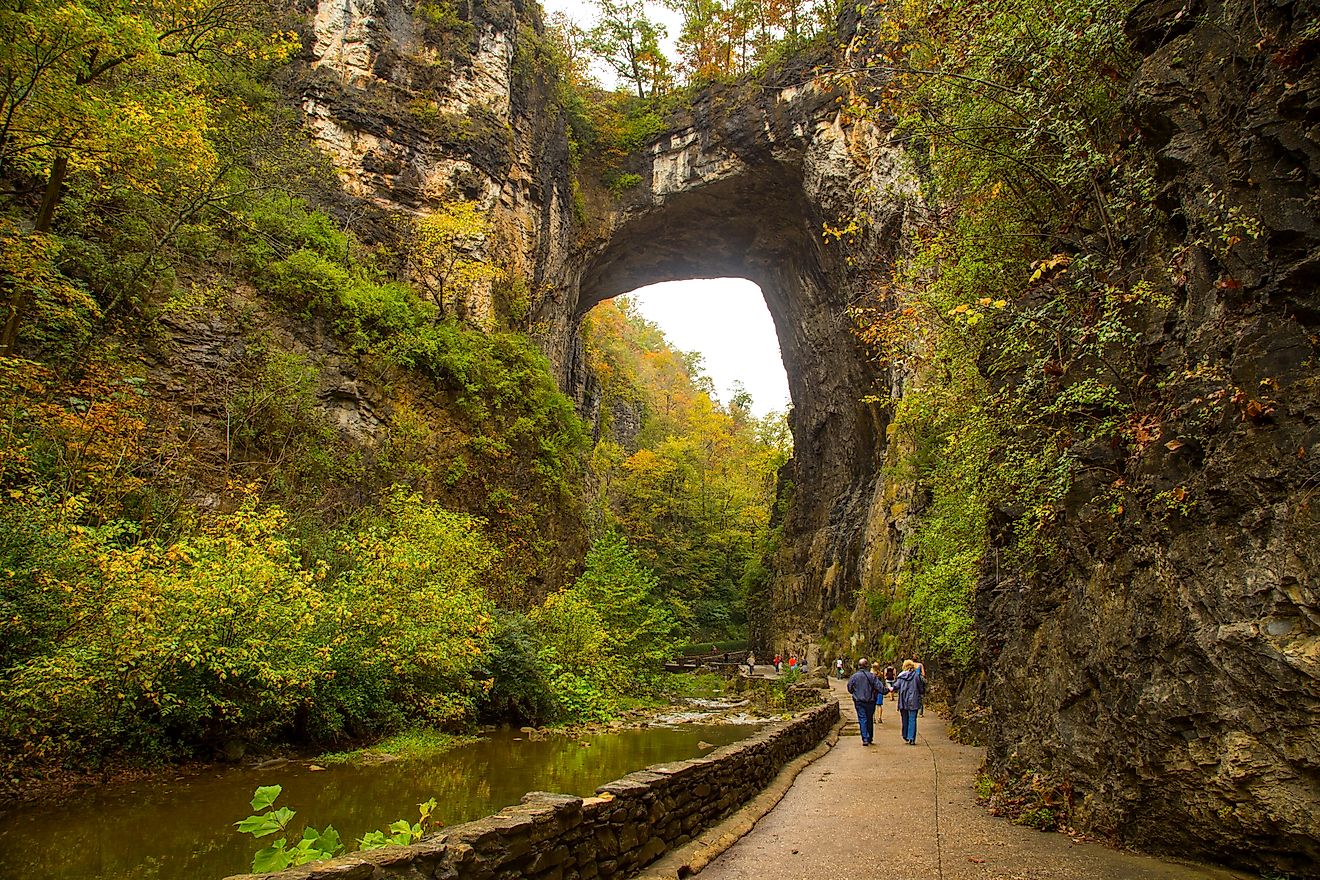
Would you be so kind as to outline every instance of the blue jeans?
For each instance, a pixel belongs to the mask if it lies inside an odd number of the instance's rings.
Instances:
[[[874,715],[877,704],[873,701],[861,701],[854,698],[854,704],[858,720],[862,744],[869,744],[873,741],[874,727]]]
[[[899,709],[902,719],[902,732],[904,741],[915,742],[917,734],[916,732],[917,722],[917,710],[913,709]]]

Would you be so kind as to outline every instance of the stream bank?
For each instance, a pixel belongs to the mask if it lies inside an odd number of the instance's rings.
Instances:
[[[220,877],[246,870],[259,844],[235,831],[231,824],[249,814],[248,801],[257,786],[279,784],[285,788],[281,802],[299,813],[294,826],[334,824],[351,849],[358,838],[399,818],[416,819],[416,803],[433,796],[440,802],[436,814],[445,826],[468,822],[515,803],[528,791],[547,790],[573,795],[591,795],[599,785],[654,763],[692,758],[746,737],[765,721],[745,715],[743,700],[701,701],[627,716],[611,725],[586,725],[562,730],[502,728],[486,729],[481,739],[462,741],[428,754],[401,757],[381,749],[391,741],[351,753],[348,760],[333,764],[327,755],[266,760],[243,766],[191,765],[76,789],[63,802],[16,802],[0,812],[0,876],[39,880],[188,880]],[[51,846],[52,828],[63,838],[79,840],[78,847]]]

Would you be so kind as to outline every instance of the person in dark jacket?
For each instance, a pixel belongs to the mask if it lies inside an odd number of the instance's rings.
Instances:
[[[902,721],[902,732],[904,741],[911,746],[916,744],[916,721],[926,687],[925,680],[913,660],[909,659],[903,662],[903,671],[897,675],[896,688],[898,692],[898,706]]]
[[[876,675],[869,670],[869,661],[862,657],[858,662],[856,671],[847,682],[847,688],[853,699],[863,746],[870,746],[873,740],[874,728],[874,717],[877,701],[882,693],[882,684]]]

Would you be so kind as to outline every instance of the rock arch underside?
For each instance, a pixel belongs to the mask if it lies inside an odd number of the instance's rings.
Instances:
[[[1320,391],[1316,370],[1320,226],[1315,198],[1320,156],[1316,68],[1279,76],[1278,93],[1248,95],[1187,60],[1225,37],[1209,13],[1146,0],[1132,14],[1129,37],[1146,59],[1130,87],[1130,111],[1159,159],[1163,201],[1173,217],[1209,185],[1262,209],[1267,256],[1243,291],[1222,290],[1207,267],[1192,268],[1185,308],[1149,330],[1148,343],[1196,358],[1213,355],[1242,383],[1284,378],[1273,424],[1203,451],[1210,506],[1170,536],[1137,531],[1118,555],[1097,558],[1084,509],[1064,511],[1075,550],[1058,583],[1007,583],[985,576],[976,599],[980,665],[955,696],[959,712],[983,731],[991,771],[1011,774],[1034,768],[1068,781],[1077,821],[1145,848],[1315,876],[1320,858],[1320,620],[1314,574],[1320,564],[1315,484],[1281,478],[1320,437]],[[755,82],[709,87],[626,162],[640,184],[613,196],[598,186],[575,191],[566,131],[548,72],[526,61],[539,12],[499,0],[471,4],[472,35],[440,83],[433,76],[433,53],[404,0],[322,1],[315,15],[299,96],[316,137],[337,159],[349,199],[374,217],[426,211],[457,195],[475,199],[498,220],[500,256],[525,272],[532,288],[532,327],[567,390],[590,416],[595,393],[576,332],[582,316],[599,301],[660,280],[737,276],[760,285],[777,328],[793,400],[794,459],[782,477],[793,489],[770,591],[759,599],[755,637],[761,648],[813,646],[842,619],[865,616],[855,606],[864,590],[891,582],[905,554],[911,488],[885,478],[887,407],[870,401],[901,396],[905,377],[875,368],[851,333],[848,309],[865,281],[823,237],[822,225],[851,215],[865,192],[885,194],[868,207],[867,266],[886,266],[920,191],[909,162],[882,130],[840,116],[833,91],[812,72],[827,57],[794,61]],[[421,93],[457,124],[438,131],[402,110]],[[497,306],[478,291],[462,310],[480,324]],[[1314,2],[1279,5],[1295,22],[1317,18]]]

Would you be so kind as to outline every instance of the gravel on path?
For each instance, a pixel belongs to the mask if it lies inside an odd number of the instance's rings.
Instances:
[[[931,711],[919,719],[917,746],[902,742],[896,706],[888,705],[871,747],[861,746],[852,706],[842,682],[831,680],[831,688],[841,699],[844,718],[852,718],[835,748],[802,772],[782,800],[744,837],[700,872],[701,880],[846,880],[875,877],[879,880],[1253,880],[1253,875],[1133,854],[1090,842],[1077,842],[1061,833],[1041,833],[989,815],[974,798],[974,785],[981,760],[981,750],[953,743],[946,735],[944,722]]]

